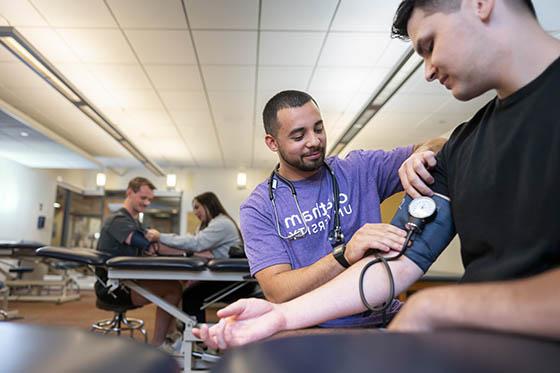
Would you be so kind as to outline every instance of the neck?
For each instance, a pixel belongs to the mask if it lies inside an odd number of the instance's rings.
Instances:
[[[128,199],[125,199],[123,206],[131,215],[134,219],[137,219],[139,214],[133,209]]]
[[[310,171],[305,171],[295,168],[284,162],[281,162],[278,170],[278,174],[288,180],[293,181],[297,181],[305,179],[310,177],[316,174],[320,171],[320,167],[316,170]]]
[[[560,41],[543,31],[541,27],[536,23],[527,23],[520,27],[525,31],[521,32],[512,32],[505,48],[508,52],[502,54],[502,60],[497,60],[495,65],[500,67],[500,76],[497,90],[497,94],[500,99],[506,98],[531,82],[544,72],[560,55]]]

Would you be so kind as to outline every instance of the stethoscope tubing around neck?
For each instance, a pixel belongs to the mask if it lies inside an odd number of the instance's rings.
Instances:
[[[273,207],[276,223],[277,233],[282,239],[295,240],[304,237],[309,231],[308,227],[302,213],[297,196],[297,192],[293,182],[279,174],[278,170],[280,165],[278,164],[273,170],[269,178],[268,185],[268,194]],[[275,193],[278,186],[278,181],[282,182],[289,188],[295,203],[302,222],[305,227],[290,235],[286,236],[281,233],[278,213],[275,201]],[[333,170],[325,161],[323,164],[329,173],[333,187],[333,206],[334,210],[333,215],[334,223],[334,227],[329,234],[329,240],[332,246],[338,246],[344,242],[344,235],[342,231],[339,212],[340,204],[339,199],[340,192],[337,180]]]

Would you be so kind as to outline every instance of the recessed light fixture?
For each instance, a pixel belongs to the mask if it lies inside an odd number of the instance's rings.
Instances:
[[[20,135],[23,137],[28,137],[29,135],[29,133],[24,131],[20,132]]]

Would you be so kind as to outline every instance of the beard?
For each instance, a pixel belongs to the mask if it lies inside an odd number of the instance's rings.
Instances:
[[[295,168],[299,170],[307,172],[310,171],[316,171],[323,165],[325,157],[325,148],[323,147],[311,149],[310,153],[320,152],[320,156],[316,159],[312,160],[306,159],[304,155],[297,158],[289,158],[279,147],[278,151],[280,156],[286,163]]]

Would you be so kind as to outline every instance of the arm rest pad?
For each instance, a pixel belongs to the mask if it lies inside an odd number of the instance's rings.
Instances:
[[[131,269],[164,270],[175,270],[198,271],[202,271],[206,269],[207,260],[203,258],[169,256],[153,257],[149,256],[143,257],[136,257],[123,256],[119,257],[114,257],[106,262],[107,267],[118,269]]]
[[[67,248],[50,246],[46,246],[36,250],[36,255],[39,256],[75,262],[88,265],[100,266],[104,265],[106,260],[110,258],[109,254],[94,250],[79,248]]]
[[[227,258],[223,259],[216,259],[210,260],[208,264],[208,268],[212,271],[219,272],[233,272],[248,273],[250,270],[248,260],[244,258]]]

